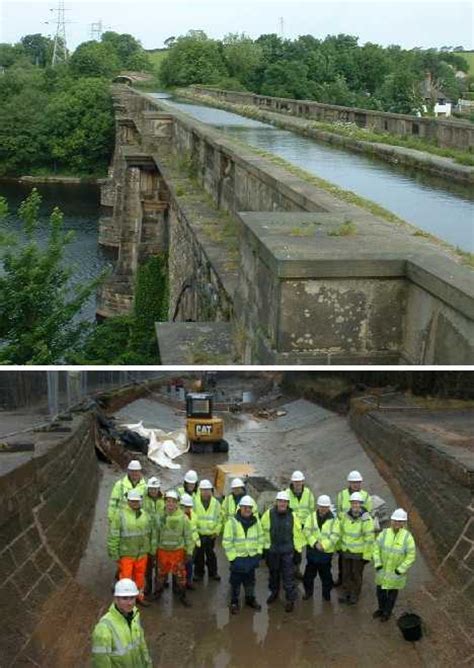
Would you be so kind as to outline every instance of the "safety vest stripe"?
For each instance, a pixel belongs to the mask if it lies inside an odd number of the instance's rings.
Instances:
[[[138,638],[134,641],[124,646],[115,627],[111,621],[105,618],[101,620],[111,631],[116,649],[109,654],[116,656],[124,656],[129,652],[139,647],[141,640],[142,639]]]

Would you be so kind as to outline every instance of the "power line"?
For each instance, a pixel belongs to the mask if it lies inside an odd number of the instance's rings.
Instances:
[[[57,15],[56,24],[56,31],[54,41],[52,60],[52,66],[54,67],[57,63],[66,62],[68,58],[68,54],[66,36],[66,27],[65,12],[70,10],[65,7],[64,0],[58,0],[58,5],[56,8],[52,8],[49,10]]]
[[[90,34],[91,40],[100,41],[103,33],[107,30],[111,30],[111,26],[105,26],[102,21],[102,19],[96,22],[92,22],[90,25]]]

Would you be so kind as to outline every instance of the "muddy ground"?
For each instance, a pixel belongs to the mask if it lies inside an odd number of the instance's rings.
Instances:
[[[366,569],[362,596],[358,605],[350,608],[338,604],[336,590],[330,603],[322,603],[318,586],[313,602],[298,601],[295,613],[284,613],[283,599],[269,607],[264,603],[268,594],[266,567],[261,567],[257,574],[257,596],[264,608],[259,614],[245,608],[237,617],[230,617],[228,609],[228,571],[225,556],[219,547],[219,565],[222,583],[205,582],[188,595],[194,607],[185,610],[168,590],[161,601],[141,613],[155,665],[170,668],[177,666],[224,668],[256,667],[295,668],[310,666],[420,666],[447,665],[442,656],[443,639],[429,631],[421,642],[413,644],[403,640],[394,619],[385,625],[371,619],[375,602],[372,566]],[[364,474],[366,488],[386,500],[391,509],[396,504],[387,485],[363,450],[344,418],[305,400],[285,403],[286,416],[273,420],[258,420],[246,414],[235,416],[226,415],[226,436],[230,443],[229,455],[185,455],[179,459],[181,471],[159,470],[150,462],[144,460],[147,475],[157,472],[166,487],[178,484],[187,468],[195,468],[201,477],[213,477],[215,464],[221,462],[248,462],[254,466],[257,474],[266,476],[279,487],[286,485],[291,472],[297,467],[306,472],[308,482],[315,494],[328,493],[334,498],[350,469],[357,468]],[[122,472],[103,464],[103,477],[91,537],[77,576],[78,582],[105,605],[109,602],[115,565],[106,556],[106,507],[111,487]],[[156,396],[136,401],[119,411],[116,417],[123,423],[133,423],[143,419],[145,426],[172,430],[183,426],[184,414],[180,409],[160,403]],[[419,592],[433,579],[420,552],[411,572],[407,589],[400,594],[394,617],[414,606],[417,613],[424,614],[415,603]]]

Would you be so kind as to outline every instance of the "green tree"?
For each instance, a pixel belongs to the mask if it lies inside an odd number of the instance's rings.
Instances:
[[[6,43],[0,43],[0,67],[6,68],[10,67],[21,57],[25,55],[23,48],[19,45],[14,45]]]
[[[260,65],[263,61],[263,49],[250,38],[243,34],[232,33],[225,36],[223,40],[223,52],[227,69],[229,73],[230,77],[234,78],[241,82],[244,86],[250,82],[253,73]]]
[[[53,47],[53,42],[51,39],[39,34],[33,34],[27,35],[21,38],[21,45],[25,54],[31,61],[35,65],[42,67],[44,67],[51,62]]]
[[[0,335],[3,345],[0,349],[0,362],[4,364],[56,364],[61,362],[66,354],[80,344],[87,328],[87,323],[77,321],[76,317],[86,301],[96,289],[101,278],[92,281],[85,285],[72,287],[70,281],[73,269],[65,266],[64,257],[65,250],[71,239],[71,233],[63,233],[63,215],[56,207],[49,218],[49,238],[45,247],[40,246],[35,236],[38,226],[41,197],[34,188],[28,198],[20,205],[18,213],[22,220],[26,243],[8,244],[3,256],[3,273],[0,277]],[[5,216],[6,210],[4,199],[0,209]]]
[[[193,34],[178,38],[162,61],[160,72],[161,78],[165,86],[186,86],[196,83],[215,84],[223,77],[228,75],[222,56],[222,45],[214,40],[209,39],[199,31],[194,31]]]
[[[101,43],[113,49],[117,57],[121,69],[138,70],[144,70],[149,69],[151,65],[145,52],[140,42],[130,34],[120,34],[113,31],[105,31],[101,38]]]
[[[80,173],[97,173],[104,169],[110,160],[114,141],[114,119],[112,102],[109,90],[104,85],[102,80],[94,78],[83,78],[76,81],[74,85],[52,97],[44,110],[45,129],[50,155],[58,168]]]
[[[101,77],[110,79],[120,71],[121,65],[114,48],[108,44],[90,41],[80,44],[74,52],[69,61],[70,71],[77,77]]]
[[[420,79],[411,71],[406,69],[402,69],[386,76],[383,84],[378,92],[378,94],[383,102],[385,110],[396,113],[411,114],[421,113],[423,109],[423,101],[420,92]]]
[[[314,89],[314,84],[308,80],[308,69],[305,64],[297,61],[284,61],[271,64],[265,71],[261,90],[262,94],[280,97],[286,97],[300,99],[307,99],[313,97]]]

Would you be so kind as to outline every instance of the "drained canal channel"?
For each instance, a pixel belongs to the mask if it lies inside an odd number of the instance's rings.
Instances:
[[[159,468],[142,453],[116,446],[113,464],[104,462],[104,443],[89,412],[73,414],[72,422],[60,422],[65,429],[36,435],[35,453],[3,454],[2,466],[15,457],[3,471],[1,493],[9,492],[13,509],[17,503],[16,491],[29,484],[33,517],[31,526],[25,509],[18,514],[16,524],[1,521],[6,540],[1,563],[14,559],[2,589],[3,655],[2,666],[36,665],[51,668],[76,668],[89,665],[91,629],[110,603],[116,565],[107,555],[107,506],[113,484],[122,476],[130,458],[141,460],[145,476],[159,475],[163,491],[179,485],[188,468],[216,483],[216,466],[234,464],[249,466],[254,479],[264,479],[276,489],[286,488],[293,470],[302,470],[314,495],[329,494],[334,501],[350,470],[358,469],[364,476],[364,487],[385,503],[388,513],[401,504],[409,508],[409,524],[417,543],[417,558],[397,602],[393,618],[385,625],[371,617],[376,606],[373,565],[365,566],[361,598],[355,606],[342,605],[338,600],[340,590],[333,589],[330,601],[322,601],[318,579],[312,600],[302,600],[302,584],[298,583],[298,599],[293,612],[285,612],[284,597],[267,606],[268,570],[262,561],[257,571],[256,595],[263,608],[258,612],[244,606],[236,617],[229,612],[228,563],[218,538],[216,551],[221,582],[205,579],[187,594],[192,607],[184,608],[170,586],[159,599],[140,611],[154,666],[216,668],[301,668],[313,666],[436,666],[471,665],[473,648],[469,643],[469,608],[464,608],[457,588],[447,584],[435,558],[434,533],[426,533],[426,524],[436,519],[423,506],[424,482],[411,492],[402,473],[396,474],[377,456],[377,420],[388,421],[393,444],[406,425],[422,439],[429,439],[428,426],[439,441],[466,443],[464,463],[467,467],[469,418],[465,411],[436,417],[410,403],[410,396],[387,394],[391,411],[383,413],[384,394],[376,399],[360,394],[358,401],[368,402],[363,410],[354,406],[349,415],[341,415],[272,384],[228,377],[217,384],[216,416],[223,418],[229,453],[185,454],[174,460],[180,469]],[[116,425],[143,423],[146,428],[160,428],[167,432],[184,429],[185,413],[181,392],[168,390],[164,382],[139,393],[137,384],[115,396],[113,392],[100,402]],[[451,459],[451,473],[446,464],[436,465],[443,448],[432,442],[430,460],[424,459],[424,479],[443,493],[458,518],[464,511],[455,505],[465,492],[454,477],[455,459]],[[424,636],[418,644],[405,641],[397,627],[397,618],[406,610],[422,616]],[[229,412],[226,406],[244,394],[251,403],[241,405],[241,412]],[[32,466],[37,472],[38,482],[28,482]],[[12,533],[21,517],[22,535]],[[441,534],[454,545],[440,523],[436,524]],[[458,447],[451,449],[451,458],[460,456]],[[443,499],[438,508],[441,517],[445,517]],[[410,470],[419,471],[415,461]]]

